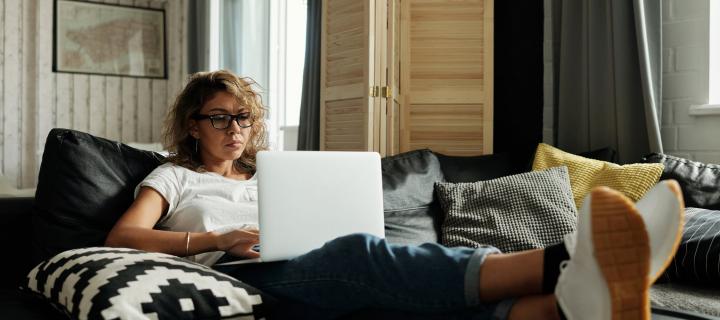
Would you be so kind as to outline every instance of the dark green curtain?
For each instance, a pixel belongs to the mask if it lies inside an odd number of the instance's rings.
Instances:
[[[307,9],[306,47],[302,95],[298,134],[298,139],[297,150],[320,150],[320,73],[321,29],[322,0],[308,0]]]

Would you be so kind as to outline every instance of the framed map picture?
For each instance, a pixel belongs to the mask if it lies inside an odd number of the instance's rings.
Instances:
[[[54,48],[53,71],[60,72],[159,78],[166,78],[165,12],[161,9],[150,9],[74,1],[57,0],[55,4]]]

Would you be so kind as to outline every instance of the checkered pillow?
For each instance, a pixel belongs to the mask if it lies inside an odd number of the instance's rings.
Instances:
[[[524,173],[491,180],[468,183],[449,183],[437,182],[435,186],[441,205],[446,215],[442,227],[442,244],[449,246],[459,246],[478,247],[482,245],[491,245],[505,252],[511,252],[544,247],[562,241],[564,235],[572,232],[576,229],[577,215],[566,167],[555,167],[546,170]]]
[[[204,266],[170,255],[118,248],[95,247],[65,251],[38,265],[29,273],[26,289],[47,300],[56,308],[72,319],[176,319],[263,318],[275,300],[256,289],[231,277]]]

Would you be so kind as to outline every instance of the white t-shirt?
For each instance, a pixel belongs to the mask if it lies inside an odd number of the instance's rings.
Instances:
[[[217,230],[226,230],[234,228],[257,228],[258,219],[257,200],[257,180],[255,176],[248,180],[243,181],[226,178],[219,174],[211,172],[198,172],[170,163],[166,163],[156,168],[136,187],[135,197],[143,186],[151,187],[162,195],[169,205],[167,214],[160,219],[155,227],[162,230],[189,232],[203,232]],[[188,258],[208,266],[214,264],[224,253],[220,251],[200,254]]]

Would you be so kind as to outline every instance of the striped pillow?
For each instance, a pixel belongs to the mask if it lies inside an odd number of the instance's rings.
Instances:
[[[659,280],[694,282],[716,285],[720,284],[720,211],[687,207],[685,211],[685,223],[682,240],[674,258]]]
[[[40,264],[30,271],[24,289],[48,301],[56,308],[72,319],[171,319],[264,318],[274,300],[260,291],[229,276],[204,266],[171,255],[119,248],[93,247],[65,251]]]

